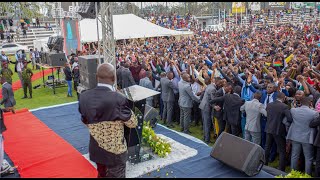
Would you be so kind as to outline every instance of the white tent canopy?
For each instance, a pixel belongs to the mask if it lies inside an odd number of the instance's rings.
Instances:
[[[127,39],[142,38],[152,37],[171,36],[189,35],[194,33],[191,31],[178,31],[167,29],[152,23],[139,17],[132,14],[125,14],[123,15],[113,15],[113,19],[114,37],[117,40]],[[97,41],[97,28],[96,19],[84,19],[80,21],[80,30],[81,42],[84,43],[89,42],[93,42]],[[102,31],[101,22],[99,21],[99,39],[102,40]]]

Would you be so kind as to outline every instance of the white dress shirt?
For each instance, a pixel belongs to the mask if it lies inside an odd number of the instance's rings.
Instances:
[[[110,84],[98,83],[97,86],[104,87],[106,87],[112,90],[113,91],[115,91],[115,88],[111,85]]]
[[[271,93],[269,96],[269,103],[272,103],[273,101],[273,97],[274,93]],[[264,102],[264,106],[267,107],[267,105],[268,93],[267,96]]]

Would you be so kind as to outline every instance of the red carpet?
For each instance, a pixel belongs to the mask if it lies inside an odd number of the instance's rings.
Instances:
[[[4,132],[4,147],[5,151],[13,162],[22,178],[38,178],[42,177],[49,178],[68,178],[75,177],[84,178],[97,177],[97,170],[71,145],[59,136],[38,119],[30,112],[26,109],[23,109],[16,112],[16,114],[9,113],[5,113],[5,124],[8,130]]]
[[[12,87],[13,91],[15,91],[21,88],[22,88],[20,80],[19,80],[15,82],[13,82]],[[38,79],[43,77],[42,71],[35,73],[34,74],[32,78],[32,81],[38,80]],[[45,69],[44,72],[44,76],[46,76],[52,73],[52,70],[50,69]],[[0,87],[0,98],[2,98],[2,92]]]

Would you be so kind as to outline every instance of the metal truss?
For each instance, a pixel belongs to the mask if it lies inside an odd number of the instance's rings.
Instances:
[[[110,63],[116,68],[115,49],[114,31],[113,26],[113,3],[115,2],[100,2],[100,7],[101,5],[100,12],[101,16],[102,34],[102,45],[104,61]],[[116,76],[116,70],[115,72],[115,78]]]

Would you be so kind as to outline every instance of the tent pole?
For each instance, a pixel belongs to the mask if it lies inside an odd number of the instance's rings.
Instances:
[[[95,2],[96,17],[97,29],[97,38],[98,52],[98,64],[101,64],[101,60],[100,53],[101,55],[100,50],[99,35],[99,31],[98,20],[98,11],[97,2]]]

